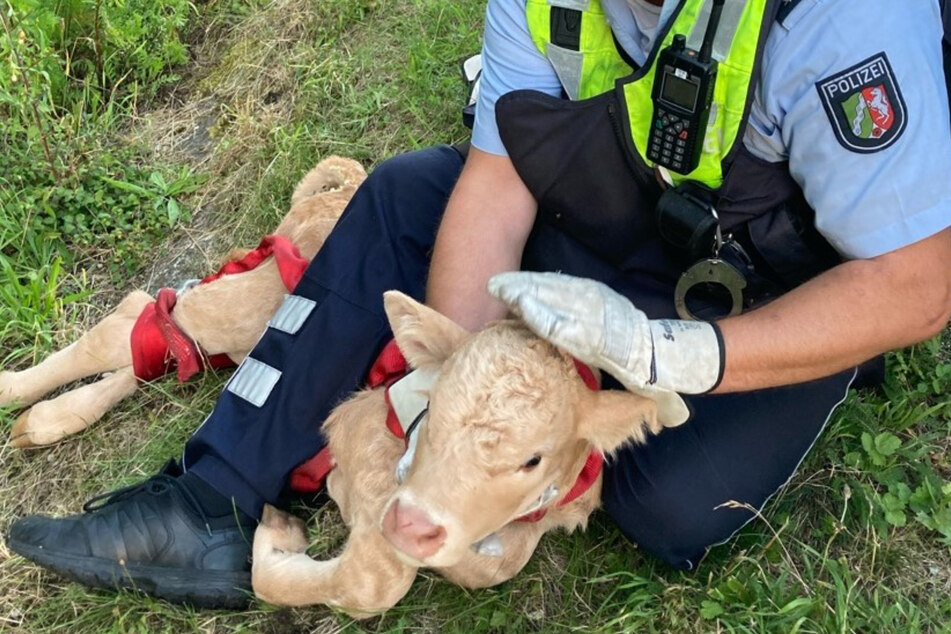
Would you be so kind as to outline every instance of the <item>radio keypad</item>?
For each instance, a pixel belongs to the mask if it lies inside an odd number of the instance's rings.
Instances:
[[[651,130],[647,155],[650,160],[681,173],[685,165],[689,163],[687,159],[690,142],[689,133],[685,122],[681,117],[658,106],[654,117],[655,123]]]

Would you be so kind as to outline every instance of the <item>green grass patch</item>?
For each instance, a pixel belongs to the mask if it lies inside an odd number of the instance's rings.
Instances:
[[[148,147],[127,142],[122,135],[141,102],[178,78],[172,69],[188,60],[183,31],[196,14],[193,4],[180,0],[152,3],[139,0],[61,0],[57,1],[1,0],[0,5],[0,184],[0,339],[4,365],[33,361],[49,351],[59,330],[58,346],[72,335],[71,319],[84,310],[79,301],[88,298],[91,284],[121,284],[149,258],[171,229],[189,217],[184,199],[204,182],[185,165],[180,166],[151,155]]]

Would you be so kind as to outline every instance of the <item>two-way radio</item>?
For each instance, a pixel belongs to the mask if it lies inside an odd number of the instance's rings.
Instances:
[[[700,52],[687,48],[687,37],[681,34],[675,35],[672,44],[660,52],[652,92],[654,108],[647,150],[648,159],[675,172],[686,175],[694,170],[699,164],[713,99],[718,63],[712,56],[712,49],[725,0],[714,0]]]

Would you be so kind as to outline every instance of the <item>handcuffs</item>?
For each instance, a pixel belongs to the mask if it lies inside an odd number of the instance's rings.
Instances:
[[[659,167],[660,175],[669,186],[658,201],[656,212],[657,226],[662,237],[682,254],[695,261],[680,277],[675,287],[674,296],[675,307],[679,318],[687,320],[696,320],[700,319],[687,307],[687,295],[698,286],[718,285],[724,288],[730,297],[730,310],[725,316],[735,316],[742,312],[744,304],[743,291],[747,286],[747,280],[738,268],[723,257],[725,251],[749,265],[748,255],[730,234],[723,236],[716,210],[713,204],[713,192],[698,183],[687,182],[675,187],[667,170]]]
[[[723,286],[730,295],[731,303],[730,311],[725,316],[732,316],[739,315],[743,308],[743,290],[747,285],[747,281],[740,271],[730,263],[720,257],[725,243],[718,222],[712,257],[700,260],[687,269],[678,280],[674,293],[675,308],[679,317],[686,320],[699,320],[687,307],[686,301],[688,293],[697,286],[707,284],[713,284]],[[732,237],[728,235],[728,239],[733,244]]]

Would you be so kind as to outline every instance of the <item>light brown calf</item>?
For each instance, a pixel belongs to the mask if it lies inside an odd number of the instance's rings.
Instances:
[[[647,432],[660,432],[653,401],[629,393],[614,391],[595,392],[584,385],[571,359],[514,321],[498,322],[473,335],[439,314],[396,292],[385,295],[385,307],[398,345],[413,368],[440,371],[429,392],[429,410],[420,429],[415,458],[402,485],[396,485],[395,469],[405,444],[387,430],[384,422],[387,409],[382,389],[362,391],[335,409],[323,428],[337,464],[328,479],[328,489],[351,532],[340,556],[327,561],[314,561],[304,552],[307,545],[303,522],[268,506],[254,537],[252,580],[256,595],[269,602],[285,605],[328,604],[359,618],[391,608],[407,592],[419,567],[435,568],[453,583],[472,588],[496,585],[514,576],[527,562],[543,533],[554,528],[582,528],[600,500],[601,479],[579,498],[561,507],[556,503],[569,491],[592,448],[608,454],[629,441],[642,441]],[[536,523],[514,521],[542,500],[549,512]],[[496,555],[478,554],[473,546],[492,542]]]
[[[117,403],[134,392],[138,383],[132,372],[131,331],[140,313],[153,298],[138,289],[126,296],[115,310],[73,344],[55,353],[34,367],[19,372],[0,372],[0,405],[29,406],[57,388],[85,377],[111,372],[105,378],[35,405],[20,415],[13,427],[10,441],[13,446],[26,447],[51,444],[90,425]],[[226,354],[238,364],[250,351],[281,302],[286,291],[273,258],[252,271],[223,277],[211,284],[196,286],[180,295],[172,317],[179,327],[209,355]],[[302,179],[293,193],[290,210],[274,232],[291,240],[308,261],[314,256],[366,174],[357,161],[331,156],[321,162]]]

